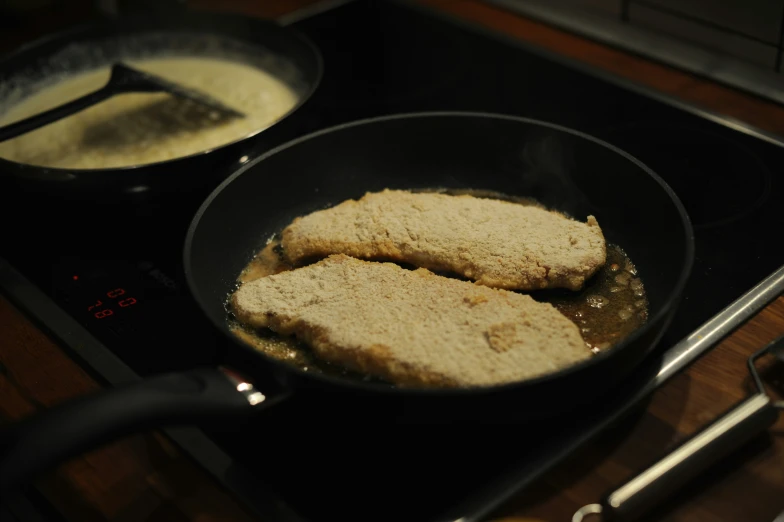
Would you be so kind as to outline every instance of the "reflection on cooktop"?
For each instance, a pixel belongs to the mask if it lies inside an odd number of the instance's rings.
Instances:
[[[645,157],[644,162],[657,173],[666,174],[666,181],[681,199],[689,214],[695,229],[706,229],[726,225],[742,220],[762,206],[771,193],[772,173],[762,160],[744,145],[730,138],[700,129],[663,123],[644,122],[619,125],[610,129],[606,134],[606,139],[636,157]]]
[[[394,109],[404,103],[439,95],[469,81],[468,70],[463,65],[477,54],[468,40],[448,26],[432,24],[428,18],[412,18],[407,12],[394,9],[380,9],[371,2],[356,2],[351,5],[353,20],[342,19],[337,22],[325,18],[306,20],[309,30],[318,33],[319,46],[325,63],[324,79],[319,87],[318,100],[336,104],[345,109],[356,109],[369,107]],[[407,27],[405,31],[397,30],[403,22]]]

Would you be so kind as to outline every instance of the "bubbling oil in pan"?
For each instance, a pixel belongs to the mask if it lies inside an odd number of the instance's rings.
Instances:
[[[625,338],[648,320],[648,301],[643,283],[632,260],[619,245],[607,244],[606,264],[578,291],[559,289],[540,290],[528,293],[537,301],[548,302],[579,327],[588,350],[595,354],[608,349]],[[268,329],[251,329],[239,323],[229,311],[229,325],[232,332],[243,341],[268,356],[294,365],[306,371],[319,372],[356,380],[382,382],[377,379],[321,360],[313,354],[309,347],[293,338],[281,336]],[[243,283],[296,268],[286,261],[277,234],[251,261],[241,273],[237,283]],[[419,191],[447,193],[453,195],[467,194],[476,197],[486,197],[516,202],[520,204],[543,206],[532,199],[515,197],[488,191],[429,189]],[[446,273],[439,274],[449,277],[457,277]]]

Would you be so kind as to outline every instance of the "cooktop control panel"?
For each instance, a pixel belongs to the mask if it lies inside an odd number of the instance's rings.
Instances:
[[[76,319],[125,362],[142,375],[146,375],[206,364],[214,363],[218,354],[217,342],[211,342],[211,337],[221,338],[212,325],[204,318],[189,295],[186,287],[177,277],[175,272],[166,269],[149,260],[133,261],[117,260],[89,260],[70,257],[61,260],[53,267],[52,282],[55,299]]]

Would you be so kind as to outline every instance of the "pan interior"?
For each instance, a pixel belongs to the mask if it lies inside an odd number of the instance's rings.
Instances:
[[[275,151],[246,167],[215,192],[193,223],[185,264],[195,293],[213,322],[226,330],[225,300],[235,288],[238,275],[269,238],[298,216],[385,188],[409,190],[440,188],[458,190],[485,190],[531,199],[583,221],[589,213],[597,217],[608,243],[620,245],[634,262],[646,286],[651,318],[670,306],[689,261],[690,229],[678,204],[669,191],[639,163],[604,144],[562,129],[525,120],[481,115],[435,114],[386,118],[341,127],[300,139]]]

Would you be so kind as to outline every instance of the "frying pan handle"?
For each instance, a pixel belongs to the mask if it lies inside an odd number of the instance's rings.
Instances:
[[[246,415],[261,407],[276,403],[287,395],[267,397],[251,385],[214,368],[205,368],[180,373],[166,374],[68,401],[12,425],[0,434],[0,491],[28,481],[37,474],[81,453],[129,434],[163,426],[203,422]]]
[[[601,521],[628,521],[636,519],[661,501],[664,497],[677,489],[704,469],[770,426],[777,420],[778,414],[777,408],[767,395],[759,393],[745,400],[673,451],[622,486],[611,493],[601,505],[594,505],[594,510],[583,508],[586,514],[601,512]],[[574,520],[582,520],[576,516]]]

